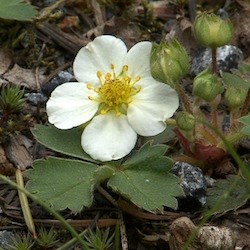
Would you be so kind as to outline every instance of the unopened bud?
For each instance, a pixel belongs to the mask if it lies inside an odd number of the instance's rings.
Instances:
[[[231,21],[228,19],[222,19],[214,14],[210,14],[205,12],[197,16],[193,26],[194,35],[197,41],[197,42],[206,47],[214,48],[223,46],[229,43],[233,36],[233,27]]]
[[[159,44],[154,44],[152,49],[151,56],[151,72],[153,77],[157,80],[166,83],[170,85],[174,85],[180,78],[184,76],[188,73],[190,65],[189,64],[189,58],[186,51],[182,45],[176,40],[172,40],[171,42],[162,42],[158,45]]]
[[[226,89],[224,97],[225,99],[225,101],[229,108],[232,110],[242,106],[244,103],[247,96],[247,91],[244,87],[240,86],[235,86],[231,85]]]
[[[223,91],[223,87],[221,82],[218,76],[214,74],[213,74],[207,70],[205,70],[195,77],[194,81],[193,82],[193,95],[197,96],[203,99],[208,102],[210,102],[214,100],[217,95],[222,93]]]
[[[187,112],[181,112],[176,115],[176,121],[177,125],[180,129],[185,131],[189,131],[193,129],[195,125],[195,119],[193,115]]]

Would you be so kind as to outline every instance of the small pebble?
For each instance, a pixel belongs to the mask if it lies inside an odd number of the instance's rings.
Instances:
[[[15,236],[12,232],[5,230],[1,231],[0,232],[0,248],[6,250],[10,249],[9,246],[9,245],[13,244],[13,240]]]
[[[34,106],[41,105],[45,103],[46,103],[46,102],[48,99],[49,98],[42,93],[38,92],[39,93],[26,93],[25,96],[26,100],[31,104]]]
[[[238,67],[239,62],[243,60],[243,53],[238,47],[230,45],[228,45],[218,48],[217,53],[217,59],[218,69],[222,71],[228,72],[232,69]],[[191,68],[191,74],[193,75],[197,75],[204,70],[210,66],[212,61],[211,56],[211,49],[206,49],[195,56],[192,61]]]
[[[50,81],[44,85],[42,86],[41,91],[42,93],[48,97],[49,97],[55,88],[60,85],[64,83],[74,81],[75,79],[73,75],[72,67],[67,70],[59,72],[57,76],[55,77]]]
[[[183,189],[188,199],[188,196],[193,198],[199,201],[203,206],[206,202],[206,197],[207,183],[205,178],[200,168],[196,167],[184,162],[176,162],[171,170],[171,172],[181,178],[181,186]]]

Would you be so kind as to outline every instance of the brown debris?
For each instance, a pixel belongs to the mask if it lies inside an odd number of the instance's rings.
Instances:
[[[4,150],[2,146],[0,146],[0,174],[7,176],[13,176],[15,173],[15,169],[12,163],[10,163],[6,157],[5,151]]]
[[[33,161],[33,160],[28,150],[31,145],[31,143],[28,138],[22,135],[17,135],[19,136],[10,136],[10,141],[6,148],[6,155],[7,157],[18,169],[23,170],[32,165]]]
[[[230,229],[226,227],[204,226],[200,228],[196,227],[190,219],[186,217],[182,217],[177,219],[171,224],[170,229],[171,234],[169,243],[170,245],[170,250],[181,250],[182,248],[192,235],[196,233],[196,236],[194,240],[192,240],[188,248],[190,250],[212,250],[210,249],[219,250],[234,250],[236,242],[234,233]]]
[[[43,23],[45,24],[39,24],[37,27],[39,31],[45,35],[46,39],[50,38],[56,44],[63,48],[74,55],[84,46],[87,45],[87,44],[90,40],[86,38],[79,38],[78,36],[64,32],[57,28],[53,25],[48,23]]]
[[[1,48],[0,49],[0,76],[6,72],[9,68],[12,62],[12,60],[10,54],[5,50]]]
[[[4,79],[10,83],[15,84],[13,85],[25,87],[32,90],[37,90],[38,87],[36,83],[36,79],[35,72],[31,69],[25,69],[16,64],[15,63],[14,67],[3,75]],[[40,71],[38,75],[38,79],[40,83],[44,81],[45,77],[43,73]]]

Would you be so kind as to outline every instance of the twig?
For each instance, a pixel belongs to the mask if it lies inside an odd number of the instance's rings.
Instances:
[[[121,240],[122,250],[128,250],[128,244],[126,232],[126,228],[124,223],[123,216],[122,212],[119,213],[120,224],[120,228]]]
[[[118,204],[117,203],[111,195],[104,189],[100,186],[98,186],[97,189],[99,192],[101,194],[113,205],[116,207],[118,207]]]
[[[37,89],[40,89],[41,85],[40,86],[39,75],[39,65],[42,59],[44,50],[46,45],[47,44],[43,43],[42,47],[37,60],[35,70],[35,77],[36,85]]]

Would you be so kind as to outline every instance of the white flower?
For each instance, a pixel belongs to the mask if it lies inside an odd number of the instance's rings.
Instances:
[[[65,83],[57,87],[53,92],[47,104],[48,121],[60,129],[69,129],[88,122],[88,123],[81,136],[81,144],[85,152],[89,154],[93,159],[104,161],[116,160],[121,158],[128,154],[134,147],[137,139],[137,134],[144,136],[152,136],[160,133],[164,130],[166,126],[164,122],[167,118],[171,117],[178,107],[178,97],[174,89],[163,83],[157,81],[152,78],[150,70],[150,56],[152,44],[146,41],[138,43],[127,52],[127,48],[123,41],[113,36],[105,35],[98,37],[80,50],[75,59],[73,66],[74,73],[76,78],[80,82],[71,82]]]

